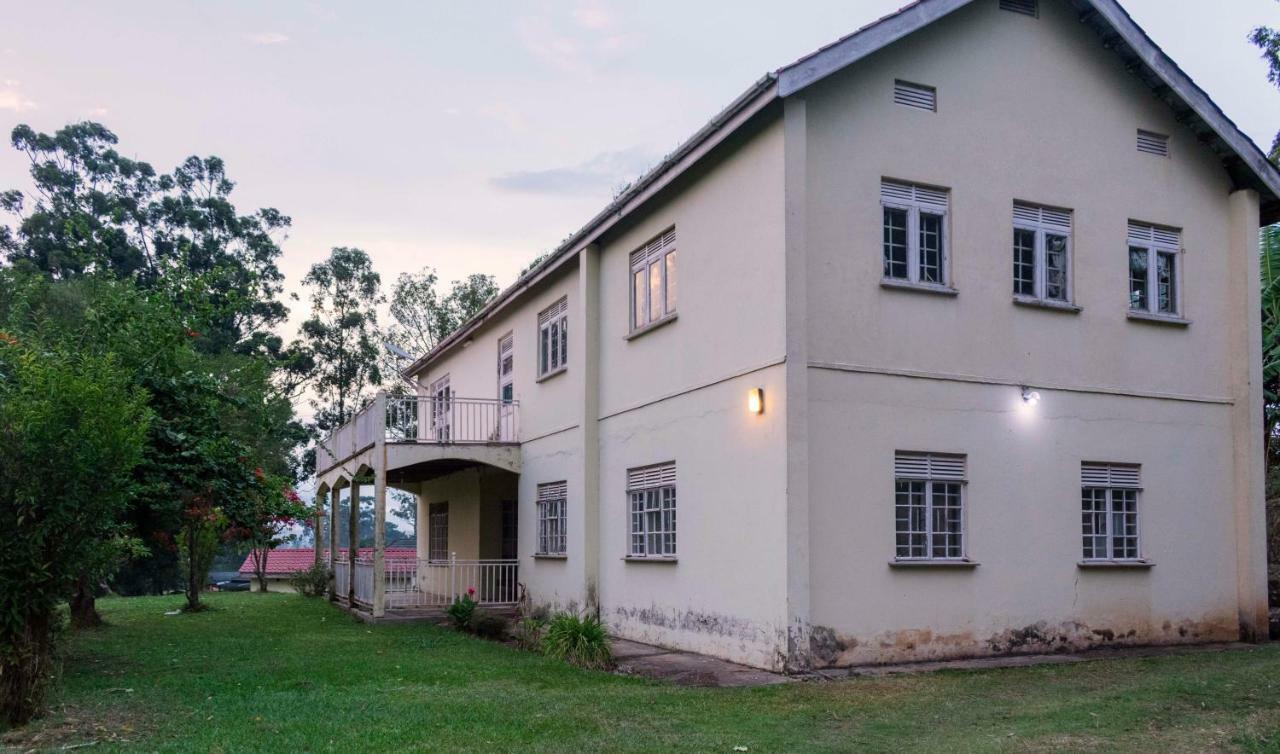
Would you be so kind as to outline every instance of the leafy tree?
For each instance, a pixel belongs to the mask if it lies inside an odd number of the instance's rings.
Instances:
[[[125,533],[119,519],[133,485],[132,472],[142,456],[149,416],[144,396],[117,359],[65,350],[60,345],[5,333],[0,336],[0,712],[10,724],[25,724],[41,707],[51,672],[52,654],[59,626],[58,603],[72,595],[78,582],[118,555],[119,542]]]
[[[232,525],[228,532],[228,538],[242,539],[250,544],[250,555],[261,592],[268,592],[266,568],[270,551],[290,540],[294,525],[309,518],[310,510],[300,499],[286,479],[266,474],[262,468],[256,468],[252,486],[230,502],[227,508]]]
[[[460,281],[454,281],[449,294],[443,299],[442,306],[447,327],[442,329],[448,334],[458,329],[482,310],[500,291],[493,276],[475,273]]]
[[[377,321],[377,307],[384,302],[380,278],[366,253],[358,248],[335,247],[326,261],[313,265],[302,283],[310,289],[311,315],[302,325],[303,348],[316,365],[312,384],[316,428],[323,431],[338,427],[349,421],[368,397],[367,390],[382,383],[382,376],[379,364],[382,347]]]
[[[415,357],[424,355],[473,317],[496,296],[499,290],[494,277],[475,273],[460,281],[454,281],[449,293],[442,295],[437,291],[438,278],[434,269],[428,267],[415,274],[401,273],[393,285],[390,303],[391,323],[386,332],[386,340],[398,349]],[[396,374],[407,366],[396,353],[384,352],[382,370],[387,375]]]
[[[1264,60],[1268,63],[1269,69],[1268,78],[1271,83],[1280,86],[1280,31],[1266,26],[1261,26],[1254,29],[1250,36],[1250,41],[1262,50]],[[1278,134],[1272,145],[1270,156],[1272,161],[1280,164],[1280,134]]]

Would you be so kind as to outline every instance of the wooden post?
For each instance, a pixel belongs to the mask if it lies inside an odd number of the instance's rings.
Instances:
[[[374,410],[378,425],[378,430],[375,436],[374,463],[374,503],[375,507],[374,528],[373,593],[372,616],[378,619],[385,614],[386,590],[385,537],[386,511],[386,480],[387,476],[386,421],[387,395],[385,391],[379,391],[376,396]]]

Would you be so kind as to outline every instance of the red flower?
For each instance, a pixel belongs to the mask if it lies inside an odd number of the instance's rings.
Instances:
[[[185,332],[186,335],[191,338],[195,338],[200,337],[200,333],[193,329],[188,328]]]
[[[477,590],[473,587],[468,587],[467,592],[469,597],[470,596],[474,596]]]
[[[255,476],[260,480],[265,479],[265,473],[261,467],[257,467],[254,472]]]

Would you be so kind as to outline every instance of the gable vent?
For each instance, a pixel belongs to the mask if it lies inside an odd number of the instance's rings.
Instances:
[[[1040,4],[1035,0],[1000,0],[1000,10],[1010,10],[1016,13],[1020,13],[1025,16],[1030,16],[1036,19],[1040,14]]]
[[[894,89],[894,101],[898,104],[923,110],[936,111],[937,107],[937,88],[907,82],[896,79]]]
[[[1142,130],[1138,130],[1137,135],[1137,145],[1138,151],[1149,154],[1165,157],[1169,157],[1169,136]]]

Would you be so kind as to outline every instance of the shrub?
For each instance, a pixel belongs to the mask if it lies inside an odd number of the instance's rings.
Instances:
[[[542,649],[547,655],[580,667],[591,669],[609,669],[612,665],[612,655],[610,643],[604,624],[594,615],[582,617],[572,613],[559,613],[552,618],[547,626],[542,641]]]
[[[307,569],[295,572],[290,579],[291,586],[300,594],[306,597],[321,597],[327,593],[330,580],[330,572],[327,566],[321,563],[317,563]]]
[[[541,650],[541,644],[546,624],[546,619],[531,616],[523,618],[516,623],[514,638],[519,648],[528,651],[537,651]]]
[[[468,630],[471,624],[471,618],[476,609],[477,604],[474,598],[475,591],[474,587],[469,587],[466,594],[456,598],[446,612],[455,630]]]
[[[474,634],[482,638],[493,640],[501,640],[505,638],[508,628],[508,621],[501,617],[480,609],[475,609],[471,615],[468,628]]]

